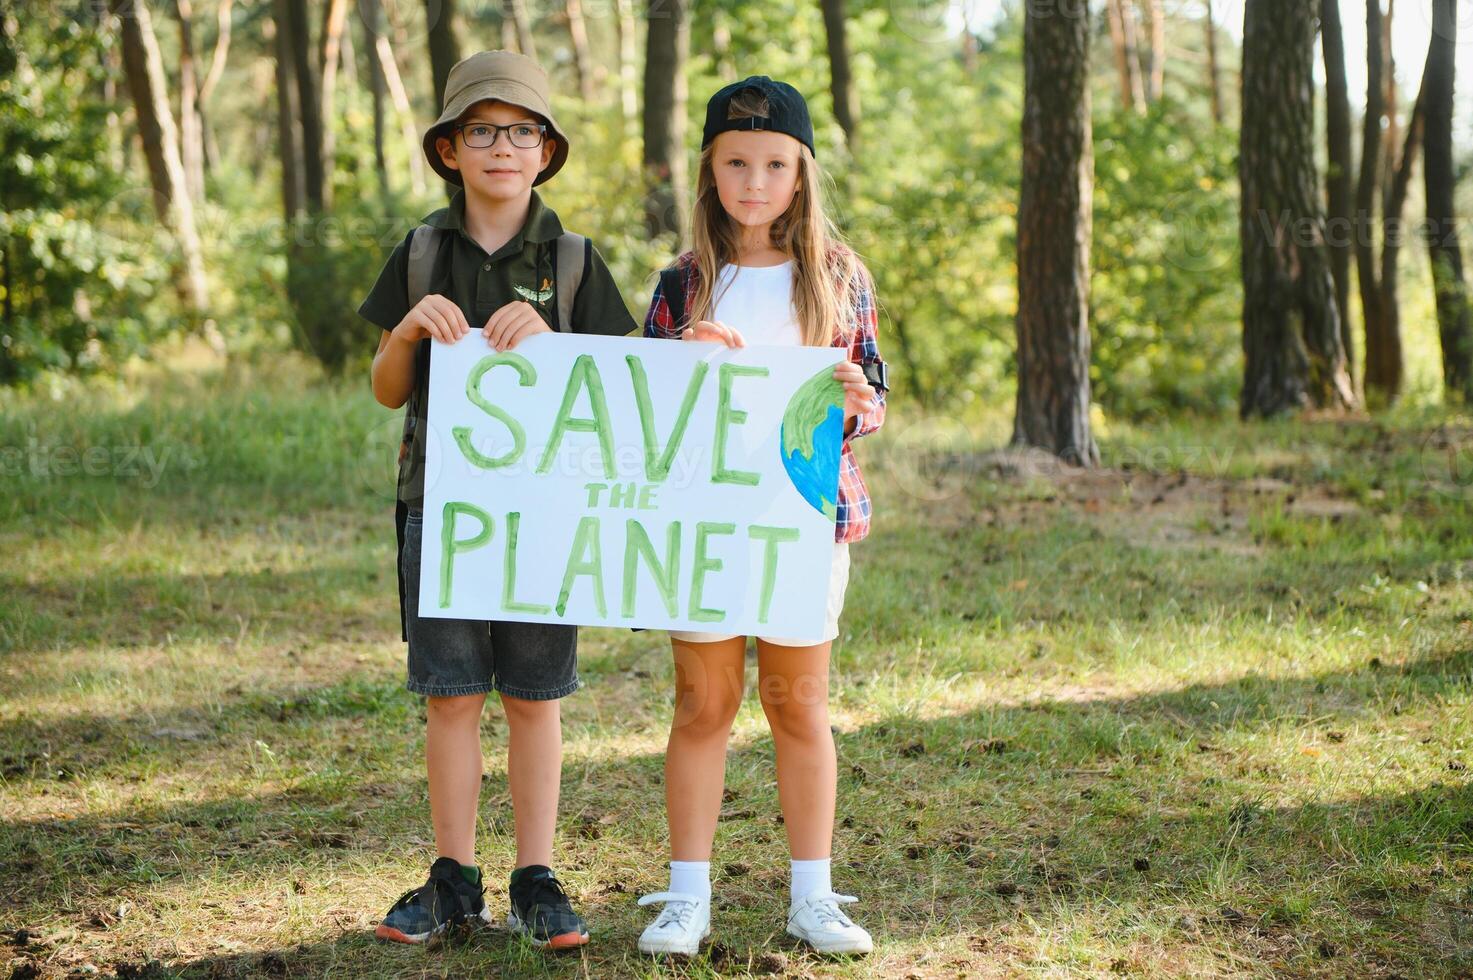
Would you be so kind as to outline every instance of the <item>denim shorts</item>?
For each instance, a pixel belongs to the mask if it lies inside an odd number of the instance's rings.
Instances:
[[[404,545],[400,556],[405,592],[405,628],[408,645],[408,690],[428,696],[445,697],[486,693],[493,690],[510,697],[528,700],[553,700],[572,694],[580,687],[576,666],[577,627],[573,625],[433,618],[420,618],[418,614],[423,513],[410,511],[405,524]]]

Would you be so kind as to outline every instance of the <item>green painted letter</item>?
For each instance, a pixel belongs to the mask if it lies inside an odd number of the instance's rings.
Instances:
[[[780,543],[799,541],[800,531],[796,528],[751,525],[748,529],[749,538],[764,541],[763,569],[759,600],[759,622],[765,624],[768,620],[775,584],[778,547]]]
[[[600,527],[599,517],[585,516],[579,522],[566,566],[556,607],[559,616],[564,615],[574,579],[581,575],[591,575],[594,591],[595,604],[600,618],[607,618],[607,611],[602,574]]]
[[[452,436],[466,459],[474,465],[488,470],[513,464],[525,449],[526,436],[522,425],[506,411],[490,403],[480,391],[480,384],[485,374],[494,366],[505,365],[515,368],[521,386],[530,386],[536,383],[536,370],[526,358],[511,351],[485,357],[477,363],[467,377],[466,393],[469,400],[488,414],[502,422],[506,426],[512,437],[512,448],[501,456],[487,457],[471,445],[471,432],[468,427],[460,426],[452,428]]]
[[[539,474],[547,474],[567,430],[596,433],[599,439],[605,477],[612,480],[616,477],[611,422],[600,374],[591,355],[584,354],[577,357],[570,373],[560,408],[546,448],[537,468]],[[574,418],[571,414],[579,389],[587,387],[593,418]]]
[[[732,382],[737,376],[764,377],[769,373],[766,368],[733,364],[728,362],[721,365],[718,371],[718,394],[712,476],[712,483],[757,486],[761,475],[755,472],[728,469],[724,463],[729,425],[741,425],[747,418],[747,412],[732,408],[731,403]]]
[[[548,613],[551,608],[544,604],[522,602],[515,599],[516,561],[516,550],[518,541],[520,512],[509,512],[506,517],[506,542],[504,556],[504,576],[502,606],[502,610],[542,614]]]
[[[702,608],[701,602],[706,571],[720,571],[723,566],[722,559],[711,559],[706,556],[706,544],[708,536],[720,534],[729,535],[735,533],[735,523],[722,523],[698,522],[696,527],[691,589],[689,603],[689,619],[699,622],[722,622],[725,618],[725,610]]]
[[[655,581],[669,617],[678,616],[677,587],[679,568],[681,523],[673,520],[667,528],[665,558],[663,565],[654,551],[652,543],[644,527],[634,518],[626,521],[626,544],[622,591],[622,615],[627,618],[635,615],[636,603],[635,598],[638,557],[643,556]]]
[[[491,540],[493,529],[492,519],[484,510],[471,504],[457,501],[446,501],[442,514],[439,608],[448,608],[451,603],[453,564],[456,555],[482,547]],[[482,523],[481,529],[472,538],[460,539],[455,538],[456,518],[462,514],[474,517]]]
[[[667,478],[675,455],[683,438],[703,381],[709,369],[708,362],[700,361],[694,367],[668,441],[662,452],[658,447],[647,375],[640,359],[634,355],[627,355],[626,360],[628,364],[641,423],[645,453],[645,474],[647,480],[659,482]]]

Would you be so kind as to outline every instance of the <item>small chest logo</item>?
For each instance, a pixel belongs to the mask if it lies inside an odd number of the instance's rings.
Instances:
[[[541,288],[535,291],[527,287],[520,285],[513,285],[514,291],[525,300],[540,305],[544,305],[552,298],[553,292],[552,284],[550,278],[544,277]]]

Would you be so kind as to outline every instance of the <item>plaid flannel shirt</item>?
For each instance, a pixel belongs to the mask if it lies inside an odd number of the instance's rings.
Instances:
[[[852,446],[853,440],[877,431],[884,422],[886,411],[885,393],[875,388],[876,408],[857,415],[854,430],[844,437],[841,452],[835,538],[837,542],[855,542],[863,539],[869,532],[872,513],[871,500]],[[862,263],[856,262],[856,273],[852,288],[854,303],[851,336],[846,342],[841,331],[835,330],[833,346],[848,346],[850,360],[863,364],[883,364],[877,345],[878,312],[872,279]],[[644,337],[677,340],[681,326],[673,322],[669,305],[658,282],[645,320]],[[685,289],[685,308],[688,315],[693,305],[698,276],[693,253],[687,252],[678,259],[675,267],[681,271]]]

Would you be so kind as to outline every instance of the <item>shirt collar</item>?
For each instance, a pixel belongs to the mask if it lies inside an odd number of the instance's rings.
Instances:
[[[520,249],[524,243],[540,243],[555,240],[564,233],[557,214],[542,202],[535,189],[531,194],[529,209],[524,225],[519,231],[498,253]],[[423,219],[424,223],[440,229],[458,231],[470,242],[480,247],[464,230],[465,193],[463,188],[457,190],[447,206],[428,215]]]

